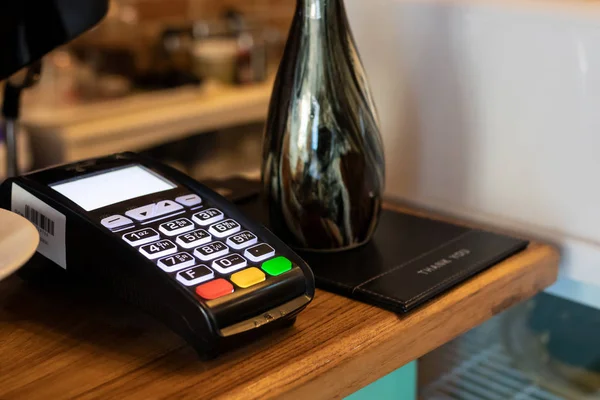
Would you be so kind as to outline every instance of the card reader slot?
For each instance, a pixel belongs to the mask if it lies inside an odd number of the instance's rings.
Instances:
[[[307,295],[303,295],[290,301],[256,316],[229,326],[219,330],[219,334],[224,337],[233,336],[259,328],[267,324],[273,323],[280,320],[286,319],[295,318],[296,314],[302,310],[311,300]]]
[[[266,312],[284,304],[306,293],[306,278],[301,269],[295,266],[293,269],[282,275],[275,277],[271,277],[266,281],[246,289],[238,289],[232,294],[206,303],[212,311],[218,326],[222,330],[229,326],[253,317],[259,316]]]

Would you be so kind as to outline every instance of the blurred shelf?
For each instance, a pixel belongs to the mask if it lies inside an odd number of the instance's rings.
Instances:
[[[273,84],[271,79],[266,82],[242,87],[228,86],[210,82],[198,87],[185,87],[131,95],[123,98],[86,104],[56,107],[40,106],[24,107],[23,123],[30,134],[37,163],[47,165],[78,160],[128,150],[134,151],[141,150],[201,133],[265,120]]]

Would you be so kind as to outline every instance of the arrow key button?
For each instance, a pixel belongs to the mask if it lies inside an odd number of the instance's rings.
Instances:
[[[158,217],[159,216],[169,214],[176,211],[183,209],[183,206],[173,201],[167,200],[166,201],[162,201],[157,203],[155,209],[155,213],[154,215]]]
[[[129,217],[134,219],[138,221],[144,221],[153,218],[156,214],[156,204],[150,204],[128,211],[124,214]]]

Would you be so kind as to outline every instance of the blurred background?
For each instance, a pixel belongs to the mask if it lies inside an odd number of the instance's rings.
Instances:
[[[234,172],[256,176],[260,163],[260,142],[274,75],[278,66],[296,2],[286,0],[112,0],[107,18],[91,31],[44,58],[41,82],[24,94],[20,144],[22,171],[128,150],[147,152],[199,179],[216,178]]]

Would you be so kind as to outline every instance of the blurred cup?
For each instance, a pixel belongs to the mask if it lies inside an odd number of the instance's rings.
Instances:
[[[210,38],[200,40],[194,45],[192,49],[194,72],[200,78],[217,80],[229,84],[235,83],[236,79],[236,74],[238,50],[238,44],[236,39],[232,38]]]

